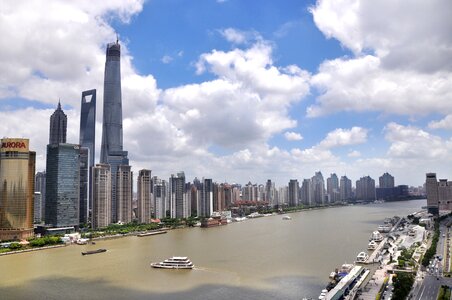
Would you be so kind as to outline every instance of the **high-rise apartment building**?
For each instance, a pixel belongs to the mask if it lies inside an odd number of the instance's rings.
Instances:
[[[61,143],[59,144],[48,144],[47,149],[46,176],[46,184],[45,223],[56,227],[79,226],[80,190],[79,186],[80,182],[80,159],[79,161],[80,152],[79,145],[73,144]]]
[[[202,184],[201,210],[199,216],[204,217],[209,217],[212,215],[213,211],[213,184],[212,179],[203,179]]]
[[[298,180],[294,179],[292,179],[289,181],[288,192],[288,202],[289,206],[294,207],[299,205],[299,185]]]
[[[35,176],[35,183],[34,188],[35,186],[35,192],[36,192],[40,193],[41,203],[41,210],[40,214],[41,218],[40,217],[41,221],[44,221],[45,215],[45,201],[46,195],[45,191],[46,185],[46,172],[45,171],[41,172],[37,172]]]
[[[373,179],[369,176],[365,176],[356,181],[356,196],[357,200],[370,201],[374,201],[376,198],[375,180]]]
[[[93,197],[92,216],[92,225],[93,229],[106,227],[112,223],[111,214],[111,175],[110,166],[107,164],[98,164],[92,168],[92,193]]]
[[[153,217],[161,219],[166,217],[166,212],[167,208],[166,204],[167,200],[167,185],[166,181],[163,180],[158,178],[159,177],[154,176],[152,180],[153,205]]]
[[[342,176],[340,180],[340,200],[343,201],[351,200],[352,198],[352,183],[350,179],[346,176]]]
[[[43,218],[42,217],[42,208],[41,210],[42,202],[42,196],[40,192],[34,192],[34,210],[33,208],[34,216],[34,224],[40,224]]]
[[[439,206],[438,205],[439,201],[438,188],[438,183],[436,175],[436,173],[427,173],[426,176],[426,184],[427,204],[428,212],[434,214],[438,214],[439,210]]]
[[[313,190],[312,186],[311,181],[310,179],[304,179],[302,183],[301,192],[301,200],[304,205],[310,206],[314,205],[313,202]]]
[[[124,216],[119,216],[120,205],[119,201],[116,197],[120,194],[117,190],[117,173],[120,167],[129,164],[128,155],[127,151],[123,150],[122,106],[121,85],[120,60],[120,46],[118,41],[107,45],[104,81],[103,124],[101,150],[101,157],[100,162],[111,166],[112,184],[112,216],[113,222],[119,221]]]
[[[379,177],[379,188],[394,188],[395,185],[394,178],[393,176],[386,172],[386,173]]]
[[[169,181],[169,188],[170,208],[171,218],[184,218],[188,217],[187,204],[185,190],[185,176],[184,172],[179,172],[176,176],[172,174]]]
[[[81,103],[80,126],[80,132],[79,143],[81,148],[80,193],[80,222],[84,223],[88,222],[90,212],[92,209],[92,168],[94,167],[95,157],[95,136],[96,114],[96,89],[82,91]]]
[[[130,166],[126,165],[119,165],[116,175],[116,189],[117,211],[117,222],[128,223],[132,222],[132,210],[133,188],[133,174]]]
[[[137,210],[138,214],[137,218],[139,223],[151,223],[152,190],[151,192],[152,187],[152,183],[151,170],[144,169],[139,171],[137,186]]]
[[[313,201],[315,205],[324,205],[325,203],[325,185],[323,176],[321,172],[320,171],[315,173],[314,177],[311,178],[311,182],[313,190]]]
[[[67,121],[67,117],[66,115],[61,108],[61,105],[59,101],[56,111],[51,115],[50,120],[49,145],[50,144],[66,143]]]
[[[336,174],[334,173],[333,172],[327,180],[327,193],[329,197],[329,202],[331,203],[338,202],[340,201],[340,197],[339,180]]]
[[[35,152],[29,151],[29,139],[23,139],[5,138],[0,140],[1,144],[0,155],[0,240],[12,240],[25,239],[33,236],[33,222],[34,216],[33,209],[34,187],[35,163],[36,156]]]
[[[268,179],[265,186],[265,199],[264,199],[270,206],[274,206],[276,205],[275,200],[275,183]]]

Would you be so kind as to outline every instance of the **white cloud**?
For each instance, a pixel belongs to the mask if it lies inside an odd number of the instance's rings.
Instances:
[[[355,150],[351,151],[346,155],[349,157],[353,158],[360,157],[361,155],[361,153],[359,151]]]
[[[172,60],[173,62],[173,58],[172,57],[168,55],[164,55],[161,60],[163,62],[161,63],[167,64],[171,62]]]
[[[452,145],[450,141],[445,141],[441,138],[416,127],[410,126],[405,126],[392,122],[385,127],[386,136],[385,134],[386,139],[392,143],[388,151],[388,156],[396,158],[416,159],[427,160],[435,160],[440,161],[449,157],[452,149]]]
[[[452,8],[452,2],[446,0],[420,1],[414,2],[406,0],[395,3],[389,0],[377,1],[342,0],[320,0],[311,9],[316,25],[327,37],[337,39],[356,55],[351,58],[340,58],[324,62],[320,67],[318,74],[313,76],[311,83],[320,93],[316,103],[307,109],[308,116],[314,117],[340,111],[381,111],[388,114],[423,115],[430,113],[452,113],[452,106],[449,100],[452,96],[452,51],[452,39],[450,32],[452,21],[448,13]]]
[[[227,41],[237,45],[250,43],[255,41],[259,41],[263,40],[259,33],[255,31],[244,31],[233,28],[228,28],[220,30],[219,31],[220,33]]]
[[[294,132],[286,132],[285,131],[284,136],[288,141],[298,141],[303,139],[303,136],[302,138],[301,134]]]
[[[433,129],[448,129],[448,130],[452,129],[452,115],[447,115],[446,117],[441,120],[437,121],[431,121],[428,126]]]
[[[350,145],[361,144],[367,142],[367,129],[359,127],[353,127],[349,129],[338,128],[333,131],[329,132],[324,140],[319,143],[319,147],[323,148],[328,149],[341,146]]]

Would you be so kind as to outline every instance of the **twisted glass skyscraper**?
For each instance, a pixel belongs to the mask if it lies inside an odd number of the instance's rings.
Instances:
[[[111,168],[112,204],[112,222],[118,222],[117,203],[117,173],[119,165],[129,165],[128,155],[127,151],[123,151],[122,111],[121,83],[120,62],[120,46],[118,41],[114,43],[107,44],[104,83],[103,123],[101,151],[101,157],[100,162],[104,164],[109,164]]]

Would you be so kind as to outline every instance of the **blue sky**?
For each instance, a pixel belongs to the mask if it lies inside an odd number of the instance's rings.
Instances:
[[[376,3],[356,0],[278,1],[201,0],[197,1],[149,0],[116,1],[105,3],[30,0],[19,4],[8,2],[1,8],[0,33],[10,46],[0,49],[0,114],[7,125],[3,125],[3,136],[29,137],[38,155],[38,170],[45,168],[45,148],[48,138],[48,119],[60,98],[69,119],[68,142],[78,143],[80,94],[84,90],[96,88],[98,92],[97,149],[100,149],[105,45],[119,37],[122,48],[122,73],[124,128],[124,148],[129,151],[134,171],[144,168],[152,169],[154,175],[164,178],[181,170],[186,172],[187,178],[210,177],[218,181],[263,183],[268,177],[283,186],[292,178],[302,179],[312,177],[315,171],[321,170],[325,178],[334,171],[340,176],[346,174],[354,181],[365,174],[375,178],[387,171],[396,176],[396,184],[421,185],[426,172],[437,172],[442,179],[452,177],[446,162],[452,153],[450,134],[452,127],[452,40],[450,33],[452,22],[446,13],[452,5],[448,0],[417,2],[383,0]]]

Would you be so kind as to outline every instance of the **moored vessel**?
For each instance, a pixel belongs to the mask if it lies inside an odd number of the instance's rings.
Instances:
[[[367,262],[367,261],[369,257],[369,256],[366,252],[362,251],[364,252],[360,252],[357,257],[356,260],[357,263],[363,263]]]
[[[93,250],[89,251],[81,252],[82,255],[87,255],[101,253],[108,251],[105,249],[96,249],[98,250]]]
[[[174,256],[161,262],[151,263],[151,266],[155,268],[174,269],[193,269],[194,265],[193,264],[188,258],[189,257],[180,257]]]

